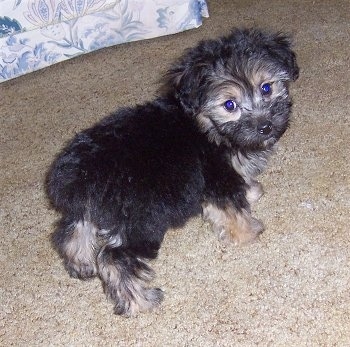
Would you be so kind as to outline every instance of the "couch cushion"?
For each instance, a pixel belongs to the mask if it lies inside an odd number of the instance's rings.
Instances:
[[[1,3],[0,26],[0,37],[11,35],[20,32],[29,31],[52,24],[76,18],[99,11],[106,10],[113,7],[119,0],[2,0]]]

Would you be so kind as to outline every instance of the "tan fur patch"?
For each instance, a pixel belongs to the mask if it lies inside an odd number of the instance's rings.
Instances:
[[[267,101],[274,99],[282,95],[286,94],[286,88],[283,82],[284,80],[289,79],[287,75],[283,73],[274,75],[268,72],[270,70],[260,66],[252,68],[251,72],[247,71],[247,76],[249,76],[249,80],[254,89],[254,99],[253,101],[255,105],[258,105],[260,102]],[[271,94],[267,96],[263,96],[261,93],[261,86],[265,83],[270,83],[272,88]]]
[[[202,108],[197,117],[198,123],[203,132],[205,132],[213,126],[213,121],[217,124],[223,124],[229,122],[235,122],[239,120],[241,116],[241,110],[239,106],[241,102],[242,98],[241,90],[238,85],[233,84],[235,83],[229,82],[231,83],[226,83],[213,89],[210,98]],[[232,100],[236,102],[238,107],[235,111],[231,112],[225,109],[224,104],[227,100]]]
[[[213,231],[217,234],[219,239],[225,243],[233,242],[236,245],[240,245],[248,243],[254,240],[264,229],[262,223],[258,220],[254,218],[245,210],[238,212],[233,207],[228,207],[225,209],[220,209],[216,206],[212,204],[206,204],[203,208],[203,218],[209,221],[213,227]]]

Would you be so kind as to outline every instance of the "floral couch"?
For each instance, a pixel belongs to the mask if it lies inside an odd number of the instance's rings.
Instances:
[[[76,56],[102,48],[127,42],[171,34],[198,27],[202,24],[202,17],[208,17],[206,0],[0,0],[0,82],[31,72]]]

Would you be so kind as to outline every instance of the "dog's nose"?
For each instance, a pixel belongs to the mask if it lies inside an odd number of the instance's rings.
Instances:
[[[269,135],[271,133],[272,129],[272,123],[269,121],[267,121],[260,124],[259,124],[257,128],[259,133],[263,135]]]

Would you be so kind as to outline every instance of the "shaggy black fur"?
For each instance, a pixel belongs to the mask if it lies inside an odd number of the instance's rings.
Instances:
[[[233,222],[250,211],[250,202],[247,197],[248,191],[255,183],[254,177],[262,170],[271,148],[288,127],[291,103],[288,93],[288,81],[297,79],[298,69],[288,38],[282,35],[265,33],[255,30],[235,30],[227,37],[202,42],[196,47],[189,50],[169,70],[160,97],[151,102],[131,108],[121,109],[76,136],[57,157],[48,174],[47,189],[51,202],[63,216],[53,236],[54,244],[64,259],[67,269],[72,276],[84,279],[97,275],[101,278],[107,294],[115,303],[115,312],[129,316],[151,309],[162,300],[161,290],[146,288],[145,283],[152,278],[152,271],[144,261],[156,257],[165,233],[170,228],[182,227],[190,217],[200,214],[203,206],[214,206],[228,217],[227,209],[234,212]],[[261,96],[261,85],[268,81],[276,90],[276,95]],[[225,110],[225,99],[235,101],[237,110]],[[267,79],[256,82],[260,75]]]

